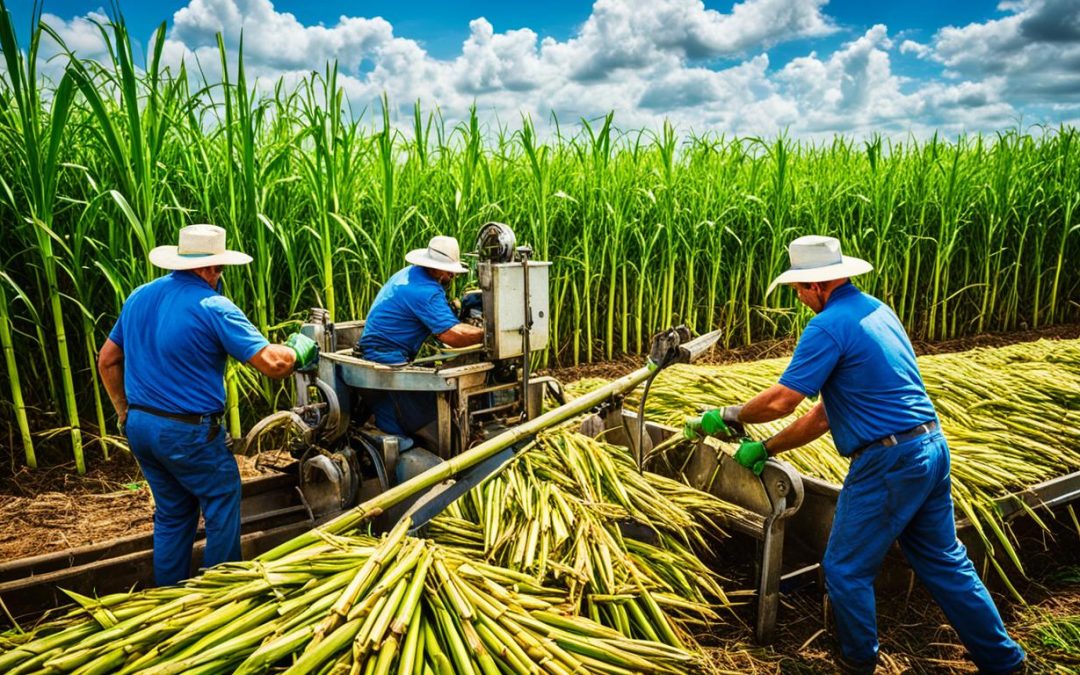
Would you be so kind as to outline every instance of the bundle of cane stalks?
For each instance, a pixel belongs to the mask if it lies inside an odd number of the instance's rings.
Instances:
[[[697,671],[703,661],[693,631],[720,618],[716,610],[733,604],[720,581],[695,555],[724,535],[716,526],[729,508],[714,498],[668,479],[637,471],[627,448],[609,445],[558,427],[603,399],[634,387],[650,373],[645,367],[575,401],[491,439],[250,561],[221,564],[180,586],[91,598],[69,593],[79,606],[26,632],[17,629],[0,636],[0,672],[155,673],[387,673],[676,673]],[[427,526],[427,539],[409,537],[410,520],[401,520],[384,539],[370,537],[371,518],[515,443],[524,443],[533,438],[513,461]]]

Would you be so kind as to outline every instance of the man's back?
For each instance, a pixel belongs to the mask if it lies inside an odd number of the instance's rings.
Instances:
[[[119,319],[109,337],[125,352],[124,386],[130,403],[177,413],[209,413],[223,410],[225,397],[223,377],[227,356],[231,355],[239,361],[246,362],[268,344],[236,305],[213,289],[201,278],[189,272],[174,272],[137,288],[125,303]]]
[[[919,374],[913,349],[900,321],[889,307],[848,283],[834,289],[823,311],[812,319],[801,337],[790,365],[781,378],[780,383],[807,396],[822,395],[836,448],[846,456],[867,444],[890,434],[901,432],[937,417]]]
[[[364,359],[392,365],[403,364],[413,359],[428,336],[441,334],[455,326],[459,321],[448,305],[443,287],[420,266],[408,266],[394,274],[379,291],[367,316],[359,345]]]

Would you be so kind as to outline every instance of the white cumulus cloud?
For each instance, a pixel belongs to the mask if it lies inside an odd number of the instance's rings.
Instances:
[[[1020,2],[1002,3],[998,8],[1012,13],[1003,18],[961,27],[945,27],[935,35],[932,45],[934,59],[947,67],[950,77],[982,80],[998,77],[1005,93],[1016,100],[1047,101],[1055,97],[1080,102],[1080,0],[1021,0]]]
[[[191,0],[171,18],[162,62],[174,68],[183,62],[212,81],[221,76],[216,34],[221,32],[233,70],[242,34],[247,77],[268,92],[278,80],[294,85],[336,60],[340,68],[339,81],[355,110],[376,110],[384,92],[395,107],[391,114],[405,126],[416,100],[429,112],[437,106],[448,123],[464,118],[473,105],[486,123],[516,126],[523,114],[544,128],[553,112],[563,125],[615,111],[619,127],[656,127],[666,119],[686,131],[773,135],[782,131],[809,137],[826,137],[834,133],[917,133],[989,130],[1011,125],[1024,114],[1029,122],[1080,117],[1080,0],[1020,0],[999,5],[1003,17],[962,27],[943,27],[926,40],[898,39],[882,24],[858,34],[844,33],[826,12],[827,0],[742,0],[719,12],[696,0],[596,0],[588,18],[565,40],[544,36],[527,27],[497,27],[481,15],[472,20],[458,54],[440,59],[381,17],[342,16],[326,24],[308,25],[266,0]],[[81,57],[108,58],[93,20],[104,21],[100,12],[71,19],[48,15],[45,19]],[[780,63],[770,58],[773,45],[810,43],[805,54]],[[903,75],[898,63],[919,64],[920,76]]]

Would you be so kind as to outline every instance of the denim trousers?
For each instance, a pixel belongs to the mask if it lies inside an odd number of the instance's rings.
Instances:
[[[874,582],[889,547],[898,540],[906,559],[946,615],[982,673],[1006,672],[1021,664],[1026,654],[1008,635],[998,611],[956,534],[951,488],[949,448],[943,435],[938,431],[890,447],[878,446],[868,449],[853,460],[840,494],[823,565],[843,658],[849,662],[870,664],[876,661],[878,650]]]
[[[200,512],[204,518],[206,542],[203,558],[203,567],[240,559],[240,517],[241,483],[236,461],[225,445],[225,434],[220,428],[212,435],[210,423],[191,424],[131,409],[125,426],[129,444],[149,485],[155,501],[153,541],[153,563],[155,583],[159,586],[176,584],[190,577],[192,553]]]

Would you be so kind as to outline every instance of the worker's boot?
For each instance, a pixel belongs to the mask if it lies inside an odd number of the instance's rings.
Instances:
[[[986,671],[982,670],[978,671],[980,674],[992,672],[995,673],[1002,673],[1005,675],[1025,675],[1036,671],[1029,667],[1027,659],[1026,659],[1008,671]],[[970,659],[970,654],[968,656]]]
[[[836,663],[839,669],[839,672],[845,675],[872,675],[875,671],[877,665],[878,659],[876,658],[870,661],[855,661],[847,659],[841,654],[839,648],[836,649]]]

